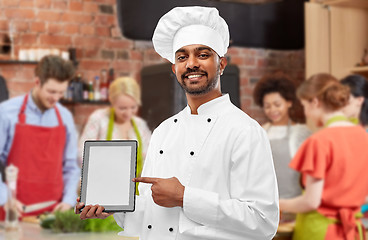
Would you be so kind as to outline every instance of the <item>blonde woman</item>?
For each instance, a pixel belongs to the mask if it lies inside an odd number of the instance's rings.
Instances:
[[[137,176],[140,176],[149,141],[151,136],[151,132],[144,120],[136,116],[138,110],[141,103],[141,97],[140,88],[135,79],[127,77],[122,77],[115,80],[110,84],[109,91],[109,101],[111,106],[107,108],[97,110],[92,113],[89,118],[80,137],[79,144],[79,159],[81,165],[83,153],[83,145],[85,140],[105,140],[130,139],[138,141],[137,172]]]

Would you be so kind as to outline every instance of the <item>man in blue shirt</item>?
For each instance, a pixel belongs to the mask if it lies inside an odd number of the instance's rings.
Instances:
[[[73,64],[69,61],[64,61],[61,57],[49,55],[43,58],[35,69],[35,86],[26,96],[15,97],[0,104],[0,163],[5,166],[12,164],[19,168],[17,187],[17,209],[23,215],[36,215],[45,211],[66,210],[74,206],[79,181],[80,171],[77,162],[77,137],[73,118],[70,112],[58,102],[62,97],[67,88],[69,80],[73,77],[75,70]],[[23,206],[53,200],[57,203],[53,205],[28,214],[22,213]],[[3,196],[6,196],[6,190],[0,186],[0,205],[6,204]]]

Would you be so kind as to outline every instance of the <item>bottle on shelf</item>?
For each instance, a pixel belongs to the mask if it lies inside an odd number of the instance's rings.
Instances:
[[[89,99],[89,86],[84,80],[83,82],[83,101],[88,101]]]
[[[83,100],[83,90],[82,75],[80,72],[76,77],[74,81],[73,82],[73,101],[75,102],[79,102]]]
[[[94,100],[96,101],[100,101],[101,98],[100,93],[100,78],[99,76],[95,76],[94,81]]]
[[[74,79],[73,79],[69,82],[67,90],[66,100],[70,102],[73,101],[74,84]]]
[[[108,85],[110,85],[112,81],[114,81],[115,76],[114,75],[114,69],[112,68],[109,69],[108,78]]]
[[[7,182],[8,192],[8,200],[6,206],[5,231],[9,232],[14,231],[18,231],[20,228],[18,218],[17,202],[16,197],[16,189],[18,172],[18,168],[11,164],[5,168],[6,184]]]
[[[101,72],[101,76],[100,93],[101,101],[107,101],[108,99],[108,88],[109,84],[108,83],[108,78],[106,69],[102,69]]]
[[[94,94],[93,83],[91,80],[88,84],[88,100],[90,101],[94,101]]]
[[[364,49],[364,53],[362,57],[362,66],[367,66],[368,64],[368,49]]]

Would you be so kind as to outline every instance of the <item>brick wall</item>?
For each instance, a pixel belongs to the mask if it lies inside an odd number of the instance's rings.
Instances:
[[[128,75],[140,80],[141,67],[164,62],[153,49],[151,43],[131,40],[122,37],[117,22],[115,0],[0,0],[0,34],[8,34],[9,24],[13,25],[15,30],[14,39],[15,56],[17,56],[20,48],[56,48],[61,50],[76,49],[76,57],[79,63],[77,71],[82,73],[85,79],[91,80],[95,75],[99,75],[101,69],[115,68],[115,76]],[[302,81],[304,76],[304,51],[275,51],[271,50],[230,47],[228,54],[232,64],[236,64],[240,69],[240,79],[241,105],[242,109],[260,122],[264,122],[265,118],[261,110],[253,104],[252,91],[255,83],[263,74],[272,72],[276,70],[282,70],[290,75],[298,82]],[[33,74],[34,64],[0,64],[0,74],[4,76],[7,82],[11,97],[23,94],[31,89],[33,85]],[[79,105],[68,106],[74,114],[77,127],[81,129],[89,114],[102,105],[77,104]],[[9,55],[0,54],[0,59],[8,59]]]

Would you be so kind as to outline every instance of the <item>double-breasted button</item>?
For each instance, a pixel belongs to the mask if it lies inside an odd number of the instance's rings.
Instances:
[[[175,124],[178,120],[176,119],[174,119]]]
[[[172,232],[173,232],[173,228],[169,228],[169,231]]]
[[[148,225],[148,229],[151,229],[152,227],[152,225]]]
[[[190,155],[192,155],[193,157],[194,153],[193,150],[192,152],[191,150]]]
[[[158,153],[163,154],[163,150],[159,150],[161,151]]]
[[[207,122],[211,122],[211,119],[209,118],[208,117]]]

